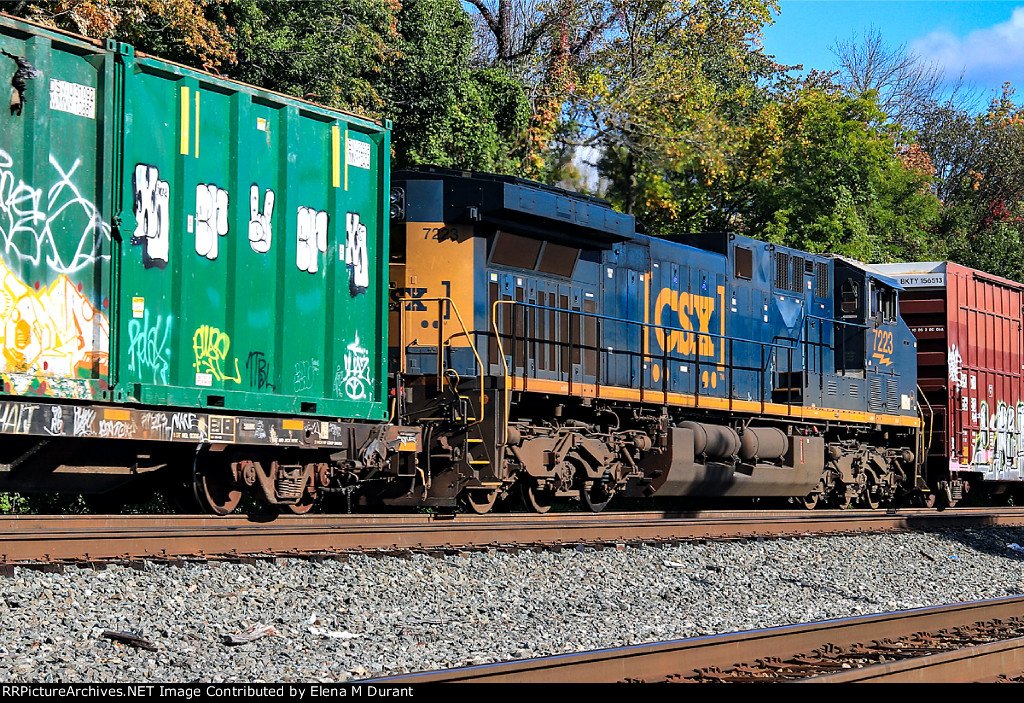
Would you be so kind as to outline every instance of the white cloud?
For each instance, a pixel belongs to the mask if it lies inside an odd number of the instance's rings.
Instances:
[[[1024,7],[1017,7],[1009,20],[993,26],[972,31],[967,36],[962,38],[943,30],[934,31],[909,43],[909,48],[926,60],[937,63],[945,69],[947,78],[954,78],[963,72],[966,79],[982,85],[992,85],[1010,81],[1019,86],[1024,75]]]

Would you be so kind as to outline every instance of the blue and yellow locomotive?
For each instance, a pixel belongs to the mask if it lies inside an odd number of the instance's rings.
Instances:
[[[375,496],[393,504],[452,505],[457,499],[481,513],[515,489],[521,491],[529,507],[544,513],[557,499],[574,498],[592,511],[601,510],[613,496],[790,497],[812,507],[818,504],[876,506],[902,493],[928,490],[916,462],[919,421],[914,337],[898,313],[899,284],[855,261],[795,250],[736,235],[716,233],[659,238],[643,235],[635,220],[599,200],[513,178],[432,168],[394,173],[392,183],[390,354],[396,389],[396,418],[423,427],[423,451]]]

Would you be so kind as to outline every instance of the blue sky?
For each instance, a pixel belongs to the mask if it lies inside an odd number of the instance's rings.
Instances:
[[[948,77],[954,79],[963,71],[966,79],[982,92],[984,101],[998,95],[1004,82],[1009,80],[1018,91],[1016,102],[1024,101],[1024,1],[982,0],[968,1],[956,0],[780,0],[781,11],[773,25],[765,28],[763,39],[766,52],[784,64],[803,64],[805,69],[834,70],[834,57],[828,48],[837,40],[844,40],[871,27],[880,30],[887,43],[893,45],[906,44],[909,49],[945,68]]]

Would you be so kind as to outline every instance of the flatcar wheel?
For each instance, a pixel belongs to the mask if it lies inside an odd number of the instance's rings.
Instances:
[[[539,488],[535,480],[531,479],[527,479],[521,482],[521,489],[524,502],[527,508],[536,513],[541,514],[547,513],[552,507],[554,500],[554,495],[552,491]]]
[[[242,494],[241,490],[233,487],[233,482],[228,465],[210,462],[204,453],[198,453],[193,468],[193,482],[195,496],[202,510],[215,515],[226,515],[232,512],[239,504]]]
[[[494,490],[490,491],[467,490],[464,494],[464,504],[474,513],[480,515],[490,512],[496,503],[498,496],[498,491]]]
[[[937,506],[938,500],[937,494],[934,492],[930,492],[922,495],[922,503],[925,508],[933,508]]]
[[[315,499],[310,496],[308,492],[306,492],[298,503],[281,506],[283,510],[287,510],[289,512],[296,515],[303,515],[309,512],[313,507],[315,503]]]
[[[602,482],[594,482],[589,486],[585,483],[580,490],[581,501],[583,505],[589,512],[596,513],[603,511],[613,497],[614,493],[607,490],[607,488]]]

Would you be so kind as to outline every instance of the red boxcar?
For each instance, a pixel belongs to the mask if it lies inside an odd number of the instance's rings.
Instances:
[[[1020,482],[1024,473],[1024,442],[1020,441],[1024,423],[1024,375],[1022,371],[1022,308],[1024,304],[1024,284],[971,269],[954,263],[928,262],[874,266],[899,281],[905,290],[901,298],[901,314],[918,340],[918,380],[925,422],[923,430],[929,482],[941,488],[946,480],[956,494],[962,486],[960,479],[1003,483],[991,486],[997,490],[1011,482]]]

